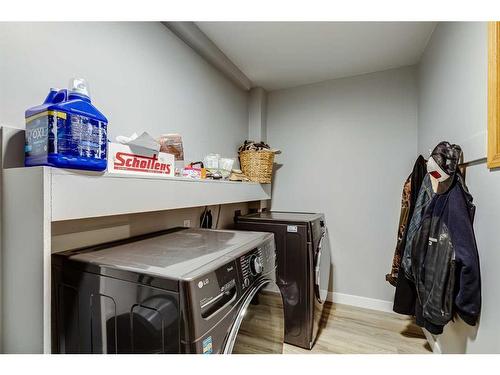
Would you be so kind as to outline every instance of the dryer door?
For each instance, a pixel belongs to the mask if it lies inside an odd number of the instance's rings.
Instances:
[[[325,238],[327,233],[325,229],[318,244],[317,249],[315,253],[315,267],[314,271],[315,281],[315,292],[317,300],[321,303],[325,302],[327,297],[330,278],[331,259],[331,255],[329,246],[324,246]]]
[[[247,295],[243,301],[234,324],[230,332],[224,348],[224,354],[282,354],[284,345],[284,327],[283,306],[281,294],[269,291],[266,287],[272,286],[273,289],[279,290],[272,280],[261,280]]]

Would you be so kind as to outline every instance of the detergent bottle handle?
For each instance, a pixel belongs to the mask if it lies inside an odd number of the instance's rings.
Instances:
[[[54,98],[57,94],[59,90],[54,88],[51,88],[46,98],[45,99],[43,104],[49,104],[53,103]]]
[[[66,89],[62,89],[57,92],[57,94],[53,97],[52,102],[54,104],[66,101],[68,96],[68,90]]]

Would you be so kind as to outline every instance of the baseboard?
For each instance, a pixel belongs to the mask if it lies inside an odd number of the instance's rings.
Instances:
[[[434,354],[442,354],[442,351],[439,344],[434,336],[428,331],[424,328],[422,329],[431,349],[432,350]]]
[[[353,295],[335,292],[328,292],[327,300],[336,303],[354,306],[364,308],[380,311],[387,312],[393,312],[393,302],[389,301],[382,300]]]

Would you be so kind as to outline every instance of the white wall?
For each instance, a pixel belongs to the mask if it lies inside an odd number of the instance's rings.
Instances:
[[[419,67],[418,82],[419,90],[418,133],[418,150],[428,156],[428,149],[432,149],[441,139],[462,145],[465,161],[486,156],[487,128],[487,25],[483,23],[440,23],[435,30],[425,52]],[[500,238],[498,234],[498,223],[500,219],[500,171],[490,171],[483,164],[467,168],[466,181],[477,207],[474,227],[480,258],[482,285],[482,312],[478,329],[470,327],[459,320],[446,326],[444,334],[438,337],[437,342],[444,353],[500,353],[500,325],[498,321],[498,311],[500,311],[500,295],[498,291],[498,272],[500,268]]]
[[[389,272],[395,245],[402,187],[405,179],[411,171],[416,156],[417,98],[414,67],[403,68],[272,92],[268,96],[268,142],[284,152],[275,159],[284,165],[277,171],[273,192],[272,209],[325,212],[333,251],[333,292],[387,301],[383,306],[391,309],[394,288],[385,281],[385,274]]]
[[[67,87],[69,79],[76,76],[86,78],[89,83],[93,102],[109,119],[109,137],[113,139],[116,135],[145,130],[156,136],[163,133],[178,132],[183,135],[186,159],[198,160],[210,152],[217,152],[227,156],[234,156],[238,145],[248,136],[247,94],[224,77],[161,24],[152,22],[115,23],[0,23],[0,124],[24,128],[24,111],[29,107],[41,104],[50,87]]]

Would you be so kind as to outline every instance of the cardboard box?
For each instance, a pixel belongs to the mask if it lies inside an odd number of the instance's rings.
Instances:
[[[175,160],[174,155],[143,147],[126,145],[112,142],[108,144],[108,165],[107,172],[112,173],[127,174],[141,176],[166,176],[175,177]]]

